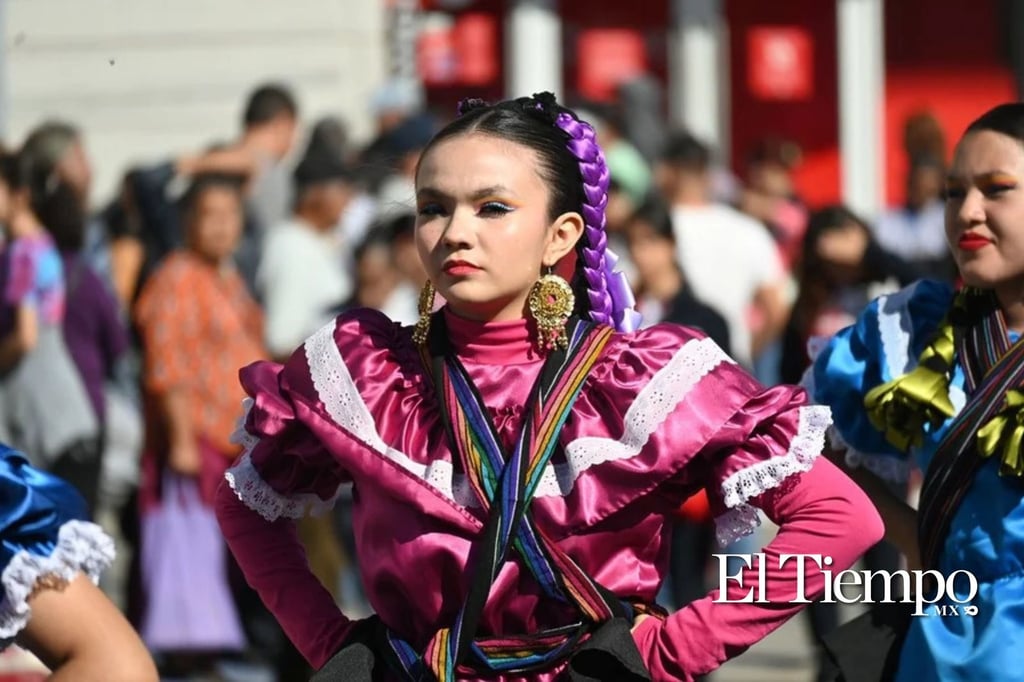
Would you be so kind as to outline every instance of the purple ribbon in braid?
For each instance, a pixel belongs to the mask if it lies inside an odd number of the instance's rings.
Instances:
[[[608,201],[609,171],[592,126],[563,111],[556,116],[555,125],[569,136],[567,148],[577,158],[584,191],[584,203],[580,210],[585,223],[586,245],[581,248],[584,265],[584,274],[587,281],[592,321],[610,325],[620,331],[636,331],[641,321],[641,315],[635,309],[635,299],[625,274],[615,269],[618,259],[617,255],[607,247],[606,220],[605,209]]]

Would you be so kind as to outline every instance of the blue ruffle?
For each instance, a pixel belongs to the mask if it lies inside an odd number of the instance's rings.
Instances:
[[[52,574],[69,581],[78,573],[86,574],[95,581],[101,571],[111,563],[114,557],[114,542],[95,524],[88,522],[85,502],[72,487],[60,479],[32,467],[23,455],[0,444],[0,602],[0,648],[9,643],[28,622],[30,611],[27,601],[39,577]]]

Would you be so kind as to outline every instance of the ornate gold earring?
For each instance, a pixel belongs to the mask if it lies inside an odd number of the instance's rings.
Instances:
[[[548,273],[541,277],[531,288],[528,299],[528,305],[537,325],[539,347],[550,350],[558,347],[567,348],[566,323],[574,308],[575,297],[569,284],[561,277],[552,273],[548,267]]]
[[[421,346],[425,344],[429,333],[431,317],[436,292],[433,284],[428,280],[424,285],[420,293],[418,305],[419,318],[415,326],[413,333],[413,340],[415,344]]]

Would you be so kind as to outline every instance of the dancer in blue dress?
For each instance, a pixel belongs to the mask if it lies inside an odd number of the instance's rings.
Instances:
[[[834,420],[831,444],[840,451],[873,499],[887,525],[887,538],[904,550],[911,568],[935,569],[947,576],[964,569],[977,577],[976,616],[930,608],[925,616],[910,618],[895,674],[897,681],[1024,680],[1021,652],[1024,648],[1024,462],[1020,449],[1024,426],[1024,344],[1019,341],[1024,328],[1024,104],[1007,104],[993,109],[970,125],[957,147],[946,185],[946,234],[965,286],[961,291],[927,280],[872,302],[855,323],[820,347],[804,382],[815,401],[832,407]],[[877,478],[899,479],[915,464],[926,474],[917,511],[887,493]],[[967,599],[969,583],[960,575],[953,590],[958,600]]]
[[[150,682],[157,679],[155,668],[142,643],[123,616],[93,583],[114,558],[114,544],[99,526],[87,521],[85,501],[73,488],[60,479],[30,466],[25,456],[0,443],[0,637],[0,650],[15,642],[31,650],[55,672],[50,680]]]

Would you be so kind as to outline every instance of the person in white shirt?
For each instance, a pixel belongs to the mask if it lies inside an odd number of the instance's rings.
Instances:
[[[293,217],[270,232],[265,243],[257,277],[257,286],[265,307],[265,340],[272,357],[285,359],[310,335],[331,318],[332,311],[352,294],[351,276],[345,270],[345,254],[341,253],[341,242],[337,239],[336,226],[354,192],[348,169],[339,158],[323,154],[306,157],[296,168],[294,176],[296,198]]]
[[[778,250],[766,228],[759,222],[726,205],[714,203],[712,189],[711,156],[709,148],[687,132],[673,135],[667,142],[659,171],[672,208],[672,220],[675,231],[679,263],[695,296],[720,313],[727,321],[735,359],[749,368],[762,349],[779,336],[787,318],[786,277]]]

